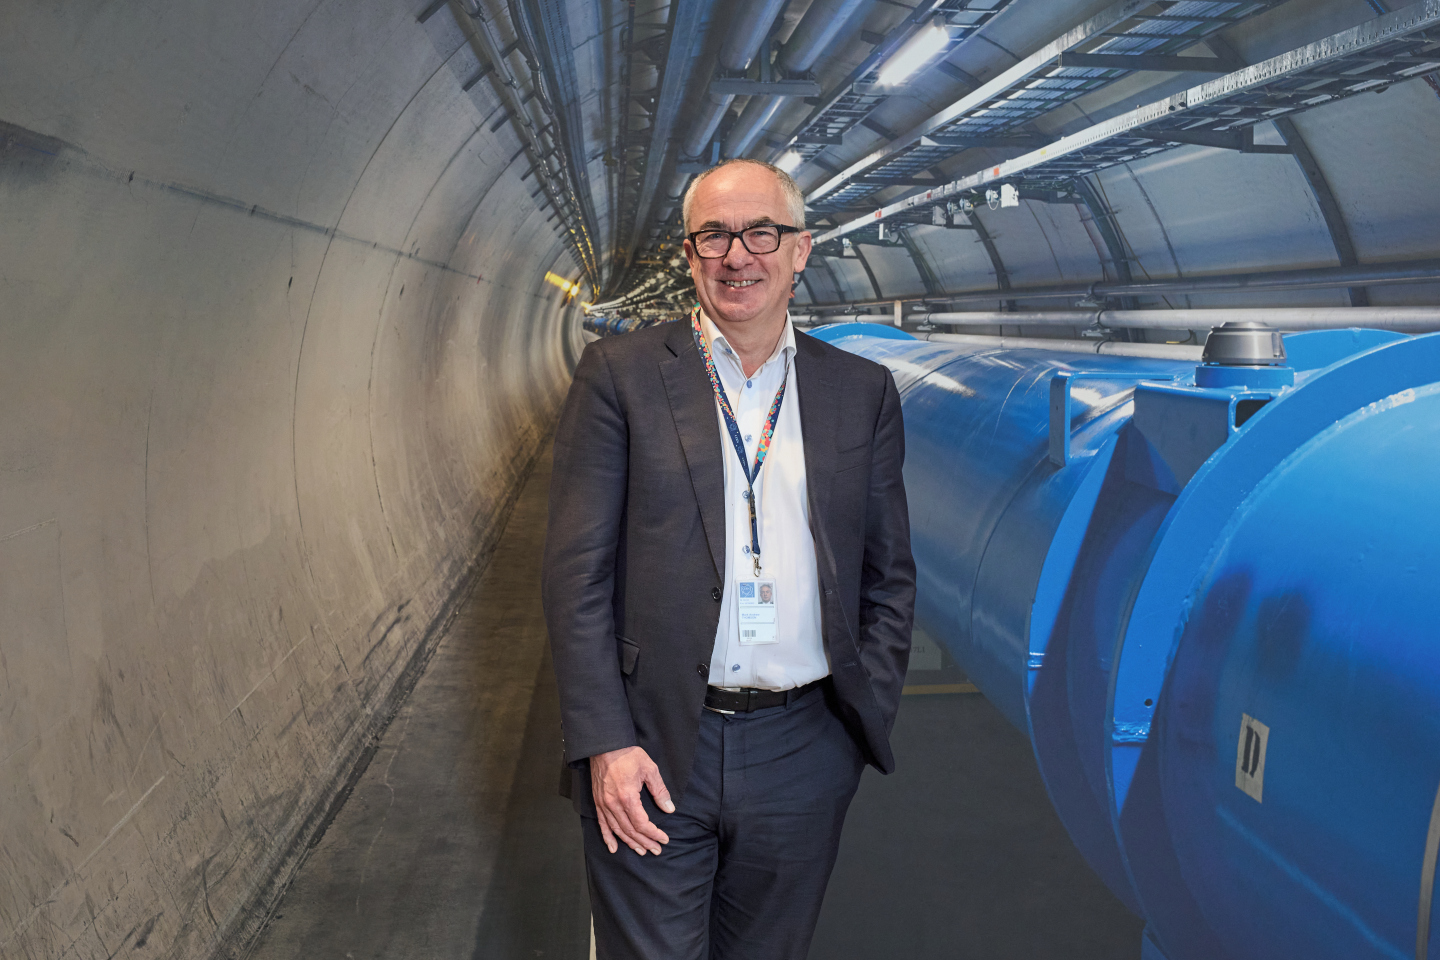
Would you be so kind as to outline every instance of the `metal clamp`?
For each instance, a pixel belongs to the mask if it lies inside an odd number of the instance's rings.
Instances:
[[[1068,465],[1071,458],[1071,430],[1072,406],[1071,387],[1072,381],[1079,379],[1108,380],[1127,380],[1133,376],[1120,371],[1065,371],[1055,374],[1050,383],[1049,428],[1048,459],[1059,468]],[[1168,381],[1175,379],[1175,375],[1153,373],[1134,377],[1137,383],[1145,380]]]

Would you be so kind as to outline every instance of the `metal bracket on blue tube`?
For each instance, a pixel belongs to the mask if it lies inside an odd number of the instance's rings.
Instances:
[[[1124,373],[1115,371],[1064,371],[1056,374],[1050,381],[1049,430],[1048,459],[1058,467],[1067,466],[1071,458],[1071,431],[1072,407],[1071,386],[1072,380],[1081,379],[1120,381],[1129,379]],[[1137,382],[1145,380],[1164,381],[1174,380],[1174,376],[1151,373],[1136,378]]]
[[[1049,431],[1049,461],[1062,468],[1069,463],[1071,451],[1071,429],[1072,409],[1071,382],[1076,379],[1106,379],[1111,380],[1124,379],[1124,375],[1113,372],[1067,371],[1058,373],[1050,380]]]
[[[1050,380],[1049,415],[1049,460],[1057,466],[1064,467],[1069,463],[1070,453],[1071,396],[1070,385],[1073,373],[1059,373]]]

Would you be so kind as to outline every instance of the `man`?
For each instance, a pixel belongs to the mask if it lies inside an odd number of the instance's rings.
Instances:
[[[811,247],[800,189],[779,168],[749,160],[727,162],[698,176],[685,196],[686,251],[699,303],[690,319],[591,343],[579,362],[557,433],[544,570],[544,600],[560,694],[569,790],[581,818],[599,960],[798,960],[805,957],[834,859],[844,816],[866,761],[887,773],[894,767],[888,737],[900,697],[910,642],[915,581],[902,476],[903,430],[898,394],[887,369],[793,330],[786,309],[796,273],[804,269]]]

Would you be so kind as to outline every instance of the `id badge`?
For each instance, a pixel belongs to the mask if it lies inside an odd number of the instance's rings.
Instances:
[[[738,579],[736,583],[738,603],[739,641],[743,646],[778,643],[776,586],[774,579]]]

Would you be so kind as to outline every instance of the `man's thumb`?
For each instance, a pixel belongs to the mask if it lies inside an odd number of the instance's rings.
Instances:
[[[674,813],[676,808],[657,770],[646,778],[646,783],[657,805],[662,810],[666,813]]]

